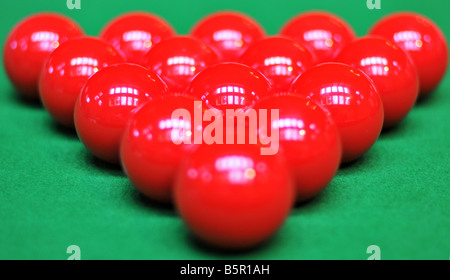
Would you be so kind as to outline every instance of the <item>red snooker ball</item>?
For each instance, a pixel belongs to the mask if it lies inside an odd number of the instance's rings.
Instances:
[[[387,16],[381,19],[367,32],[371,35],[381,36],[395,43],[408,53],[412,59],[418,72],[420,90],[419,97],[423,97],[429,95],[442,79],[446,71],[448,63],[448,46],[444,35],[442,31],[432,20],[420,14],[409,12],[399,12]]]
[[[67,127],[74,128],[74,123],[73,117],[74,113],[74,108],[78,95],[90,76],[91,76],[99,70],[110,65],[125,62],[125,58],[111,45],[104,41],[93,37],[85,37],[71,40],[64,43],[50,55],[43,68],[39,83],[40,98],[44,106],[51,116],[59,123]]]
[[[218,55],[202,41],[196,38],[188,36],[176,36],[160,43],[147,52],[143,60],[143,65],[161,77],[167,84],[170,92],[184,92],[194,76],[204,69],[219,62]]]
[[[185,93],[201,99],[207,109],[215,108],[225,114],[227,109],[233,110],[240,109],[247,109],[253,107],[259,99],[272,93],[272,88],[268,79],[256,69],[243,64],[230,62],[221,63],[211,66],[204,70],[194,77]]]
[[[213,13],[202,19],[193,27],[190,33],[193,36],[202,40],[218,53],[222,62],[237,62],[244,51],[253,43],[265,37],[265,31],[259,23],[248,15],[232,11],[230,11]]]
[[[319,63],[332,61],[342,48],[356,37],[355,33],[351,26],[343,19],[336,15],[327,12],[320,11],[306,12],[298,15],[289,20],[281,29],[279,34],[294,39],[300,42],[310,49],[317,56],[317,62]]]
[[[273,120],[273,115],[270,123],[271,127],[263,126],[258,129],[269,130],[274,129],[278,129],[280,150],[285,157],[295,180],[297,201],[305,201],[311,199],[324,189],[331,181],[335,174],[341,162],[342,150],[341,142],[338,128],[331,117],[329,112],[323,109],[311,100],[294,94],[278,95],[280,94],[260,100],[255,106],[255,110],[267,109],[269,113],[272,110],[278,110],[278,119]]]
[[[7,74],[12,83],[22,96],[32,100],[39,100],[38,84],[40,73],[45,61],[51,53],[62,43],[70,39],[85,35],[84,32],[80,26],[71,19],[65,16],[53,13],[40,13],[28,17],[24,19],[15,26],[9,34],[6,40],[3,54],[4,66]]]
[[[261,40],[251,45],[242,55],[239,62],[257,69],[269,79],[275,92],[284,92],[288,91],[291,83],[296,77],[315,64],[315,56],[299,42],[291,39],[277,36],[273,36]]]
[[[202,112],[201,102],[195,103],[196,99],[186,95],[167,95],[161,100],[154,100],[141,107],[131,118],[124,132],[120,148],[121,162],[126,174],[137,190],[146,196],[154,200],[165,203],[172,203],[172,193],[174,177],[181,162],[198,148],[196,141],[198,133],[202,134],[202,126],[194,126],[194,116],[196,108]],[[172,114],[179,111],[189,113],[190,119],[176,117]]]
[[[159,99],[167,93],[167,87],[161,79],[144,67],[134,64],[123,63],[114,65],[101,69],[90,78],[82,89],[75,106],[74,113],[75,128],[81,141],[88,150],[95,156],[105,161],[116,164],[120,164],[119,155],[119,150],[121,138],[126,125],[133,113],[142,105],[154,99]]]
[[[142,12],[130,12],[121,15],[113,19],[105,26],[101,32],[100,37],[101,38],[110,43],[117,49],[123,52],[127,59],[127,62],[141,64],[144,56],[151,48],[162,41],[175,35],[176,33],[174,29],[169,23],[159,16],[150,13]]]
[[[339,130],[343,149],[342,162],[350,162],[360,157],[372,147],[381,132],[384,116],[382,101],[372,80],[360,70],[354,67],[340,63],[323,63],[312,68],[306,71],[297,78],[292,84],[291,91],[307,98],[322,106],[329,111]]]
[[[409,112],[415,104],[419,91],[419,80],[417,72],[412,61],[406,52],[390,41],[380,37],[362,37],[352,42],[343,49],[335,61],[344,63],[360,69],[372,79],[382,99],[384,111],[384,121],[383,128],[389,128],[400,122]]]
[[[181,217],[190,230],[201,240],[211,245],[226,249],[245,249],[256,245],[266,240],[280,228],[291,210],[295,197],[295,193],[285,160],[280,156],[269,156],[261,155],[259,148],[255,145],[236,145],[205,145],[199,148],[182,166],[178,175],[174,190],[174,198],[175,204]]]

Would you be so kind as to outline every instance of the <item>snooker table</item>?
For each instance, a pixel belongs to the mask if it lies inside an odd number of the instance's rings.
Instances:
[[[254,249],[230,253],[208,247],[195,239],[185,226],[174,208],[154,202],[140,195],[129,182],[121,168],[104,163],[87,152],[74,131],[63,128],[54,122],[40,104],[27,102],[19,98],[1,66],[0,82],[0,259],[62,260],[71,259],[78,251],[80,259],[217,260],[334,260],[338,259],[363,260],[378,256],[382,259],[448,260],[450,256],[450,78],[449,71],[430,97],[419,101],[407,117],[393,129],[383,131],[374,146],[359,160],[340,167],[334,179],[322,193],[311,201],[295,206],[279,231],[268,241]],[[288,0],[276,1],[260,0],[222,1],[188,0],[147,1],[133,0],[81,0],[81,9],[68,9],[64,0],[17,0],[2,2],[0,34],[2,47],[9,31],[22,18],[36,12],[51,11],[65,14],[77,21],[89,35],[97,35],[103,26],[115,16],[128,11],[143,10],[157,14],[169,21],[179,34],[186,34],[199,19],[212,12],[225,9],[241,11],[255,18],[266,30],[267,34],[274,35],[286,21],[298,13],[309,10],[324,10],[335,13],[351,24],[358,36],[364,35],[372,24],[384,15],[397,11],[416,11],[430,18],[439,25],[449,41],[450,37],[450,1],[444,0],[388,0],[381,0],[381,9],[367,9],[366,0],[333,1],[323,0]]]

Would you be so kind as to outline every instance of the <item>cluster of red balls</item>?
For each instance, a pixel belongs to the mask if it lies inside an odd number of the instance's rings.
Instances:
[[[226,248],[246,248],[261,243],[280,227],[295,203],[312,199],[328,185],[342,163],[356,160],[372,147],[383,129],[395,126],[409,113],[418,98],[429,95],[442,79],[447,67],[448,47],[442,32],[432,21],[421,15],[412,13],[395,13],[379,20],[365,36],[357,38],[349,24],[337,16],[326,12],[309,12],[300,14],[287,22],[276,36],[269,36],[255,20],[239,12],[218,12],[201,19],[187,35],[178,35],[168,22],[153,14],[137,12],[124,14],[108,23],[98,37],[86,36],[80,26],[67,17],[53,13],[37,14],[23,20],[11,31],[5,45],[4,58],[6,72],[19,93],[27,98],[40,100],[47,111],[59,124],[75,129],[84,146],[95,156],[105,161],[121,165],[135,187],[151,199],[175,205],[180,215],[194,234],[207,243]],[[245,143],[238,144],[218,132],[225,127],[225,134],[234,133],[239,114],[244,114]],[[260,150],[268,145],[260,135],[262,130],[279,149],[272,155],[263,155]],[[250,111],[269,112],[265,117],[269,124],[251,125]],[[181,110],[191,118],[174,118],[173,114]],[[248,143],[253,131],[260,137],[256,143]],[[230,111],[235,113],[231,127],[228,123]],[[198,142],[196,136],[210,136]]]

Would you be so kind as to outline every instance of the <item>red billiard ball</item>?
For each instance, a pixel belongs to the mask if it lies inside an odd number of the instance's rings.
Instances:
[[[159,100],[152,101],[142,106],[131,118],[127,125],[121,141],[120,152],[122,165],[127,176],[138,191],[153,200],[165,203],[172,203],[172,193],[174,178],[180,164],[184,159],[195,151],[201,143],[202,126],[194,124],[194,115],[198,109],[202,115],[202,107],[201,102],[190,96],[184,95],[174,95],[170,94]]]
[[[278,110],[278,116],[275,120],[271,114],[269,125],[259,127],[260,130],[278,130],[278,137],[280,150],[285,157],[295,180],[297,201],[305,201],[311,199],[324,189],[332,180],[341,163],[342,149],[340,137],[338,129],[329,112],[321,107],[311,100],[304,97],[293,94],[278,94],[263,99],[255,105],[254,109],[259,111],[266,108],[268,114],[273,110]],[[268,135],[268,133],[264,133],[259,136]],[[273,132],[271,136],[273,139]]]
[[[381,19],[373,25],[368,33],[371,35],[381,36],[389,40],[394,42],[408,53],[412,59],[418,72],[420,89],[419,97],[427,96],[439,83],[442,79],[446,71],[448,63],[448,47],[445,36],[438,26],[430,19],[420,14],[409,12],[398,12],[387,16]]]
[[[123,52],[127,59],[127,62],[141,64],[144,56],[147,51],[162,41],[176,35],[176,33],[173,27],[164,19],[154,14],[143,12],[130,12],[121,15],[113,19],[105,26],[101,32],[100,37],[110,43],[117,49]]]
[[[245,249],[256,245],[266,240],[280,228],[291,210],[295,197],[295,192],[288,169],[283,157],[275,155],[271,156],[261,155],[258,146],[254,145],[203,145],[181,166],[174,188],[174,199],[175,205],[182,219],[196,237],[210,245],[226,249]]]
[[[306,12],[298,15],[292,18],[283,26],[279,32],[282,35],[297,40],[309,48],[316,55],[318,63],[333,61],[334,58],[344,46],[352,41],[356,36],[354,31],[350,25],[345,20],[334,14],[321,11],[315,11],[313,12]]]
[[[206,43],[218,53],[222,62],[237,62],[242,53],[253,43],[265,37],[266,33],[262,26],[254,19],[247,15],[239,12],[231,11],[223,11],[211,14],[200,20],[192,29],[190,33],[191,35],[200,39]]]
[[[275,92],[285,92],[289,90],[290,85],[295,78],[309,68],[315,65],[315,56],[299,42],[291,39],[277,36],[272,36],[258,41],[251,45],[242,55],[239,62],[257,69],[269,79]]]
[[[318,65],[306,71],[297,78],[292,84],[291,91],[310,99],[329,111],[339,130],[343,148],[342,162],[350,162],[360,157],[371,148],[377,139],[381,131],[384,117],[382,102],[381,98],[372,80],[360,70],[356,68],[345,64],[332,62]]]
[[[39,86],[40,97],[44,106],[54,120],[67,127],[74,128],[74,123],[73,119],[74,111],[74,107],[78,96],[82,88],[89,78],[100,69],[110,65],[125,62],[125,58],[110,44],[102,40],[92,37],[84,37],[67,41],[51,53],[45,64],[40,77]]]
[[[196,38],[189,36],[176,36],[160,43],[147,52],[143,60],[143,65],[161,77],[167,84],[171,92],[184,92],[194,76],[204,69],[219,62],[218,55],[202,41]]]
[[[4,65],[7,74],[12,83],[22,96],[32,100],[39,100],[38,87],[38,82],[41,71],[45,61],[51,53],[62,43],[70,39],[85,35],[84,32],[80,26],[71,19],[65,16],[53,13],[39,13],[28,17],[19,22],[11,31],[6,40],[3,53]]]
[[[126,125],[133,113],[141,106],[146,103],[155,99],[160,99],[163,95],[167,94],[167,87],[159,77],[147,69],[136,64],[125,64],[117,64],[101,69],[88,80],[77,99],[74,111],[74,119],[76,131],[81,141],[88,150],[95,156],[105,161],[115,164],[119,164],[119,148],[122,135]]]
[[[345,46],[336,59],[336,61],[344,63],[360,69],[372,79],[382,99],[384,111],[384,121],[383,128],[389,128],[401,121],[407,115],[414,105],[418,96],[419,90],[419,80],[417,72],[412,61],[405,51],[390,41],[380,37],[362,37]]]
[[[243,64],[231,62],[225,62],[216,64],[205,69],[194,77],[186,91],[186,93],[201,99],[207,109],[215,108],[225,114],[227,109],[233,110],[240,109],[244,110],[253,107],[257,100],[272,93],[272,88],[268,79],[261,73],[257,70],[253,68]]]

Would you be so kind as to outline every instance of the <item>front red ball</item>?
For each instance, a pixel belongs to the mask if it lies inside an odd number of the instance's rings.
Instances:
[[[121,15],[113,19],[105,26],[101,32],[100,37],[101,38],[110,43],[117,49],[123,52],[127,59],[127,62],[141,64],[144,56],[149,50],[162,41],[176,35],[174,28],[164,19],[156,15],[145,12],[130,12]]]
[[[161,99],[167,92],[167,87],[161,79],[144,67],[134,64],[129,64],[123,63],[110,66],[103,69],[94,74],[87,82],[81,91],[76,103],[74,113],[75,128],[81,141],[88,150],[95,156],[105,161],[116,164],[120,164],[119,155],[119,150],[121,138],[126,125],[133,113],[141,106],[146,103],[155,99]]]
[[[292,208],[295,197],[295,193],[287,166],[282,157],[261,155],[258,146],[254,145],[205,145],[198,149],[181,168],[174,190],[175,204],[183,220],[191,231],[201,240],[211,245],[226,249],[244,249],[257,245],[271,237],[282,225]]]
[[[226,114],[226,109],[234,110],[252,108],[259,99],[272,93],[272,88],[268,79],[256,69],[240,63],[226,62],[228,63],[221,63],[211,66],[204,70],[194,77],[185,93],[201,99],[207,109],[215,108]]]
[[[9,34],[6,40],[3,53],[4,67],[9,78],[21,95],[31,100],[39,100],[38,85],[39,77],[44,64],[49,55],[64,42],[77,37],[83,36],[84,32],[80,26],[70,18],[54,13],[39,13],[26,18],[17,24]]]
[[[258,70],[268,78],[272,85],[275,93],[287,92],[293,80],[307,69],[315,65],[316,61],[315,56],[304,46],[300,42],[284,37],[273,36],[261,40],[251,45],[242,55],[239,62],[252,67]]]
[[[382,129],[384,116],[382,101],[372,80],[360,70],[351,66],[340,63],[323,63],[312,68],[306,71],[294,81],[291,88],[292,92],[299,94],[315,102],[330,112],[331,116],[338,127],[342,143],[343,152],[342,159],[343,162],[349,162],[355,160],[360,157],[371,148],[377,139]]]
[[[213,13],[202,19],[194,26],[190,33],[193,36],[198,38],[207,44],[219,54],[222,62],[237,62],[244,51],[253,43],[265,37],[266,33],[262,26],[255,20],[248,15],[232,11],[226,11]]]
[[[145,54],[143,61],[143,65],[161,77],[167,84],[170,92],[176,92],[180,93],[184,92],[195,75],[206,68],[219,62],[218,55],[202,41],[196,38],[188,36],[177,36],[166,40],[158,44]]]
[[[384,111],[384,121],[383,128],[388,128],[393,126],[400,122],[410,111],[413,107],[417,99],[419,92],[419,80],[417,72],[412,61],[406,52],[392,42],[383,38],[373,37],[362,37],[347,45],[341,52],[336,59],[336,61],[350,65],[361,70],[371,78],[375,85],[382,99]]]
[[[73,118],[74,112],[74,107],[78,96],[82,88],[90,77],[99,70],[110,65],[125,62],[125,58],[111,45],[102,40],[90,36],[71,40],[64,43],[50,55],[43,68],[39,83],[40,98],[44,106],[50,115],[59,123],[70,128],[74,128],[74,122]]]
[[[305,201],[314,197],[322,191],[332,180],[341,162],[342,150],[340,137],[338,129],[331,117],[329,112],[323,109],[314,102],[301,96],[290,94],[279,94],[264,99],[257,103],[254,109],[260,112],[265,109],[270,116],[271,114],[269,126],[263,124],[259,128],[260,132],[264,130],[273,131],[278,131],[278,139],[274,139],[274,132],[270,133],[273,141],[278,140],[281,151],[286,158],[295,181],[297,201]],[[272,112],[278,115],[275,120]],[[268,135],[267,133],[260,133],[260,138],[263,135]]]
[[[194,152],[201,143],[202,131],[202,123],[196,124],[194,120],[196,114],[201,118],[203,114],[201,102],[190,96],[182,95],[167,95],[161,100],[151,101],[139,109],[132,117],[124,132],[120,148],[121,162],[126,174],[137,190],[154,200],[166,203],[172,203],[172,193],[174,177],[182,160]]]
[[[300,42],[310,49],[317,56],[317,62],[319,63],[332,61],[342,48],[356,38],[354,30],[345,20],[334,14],[320,11],[302,13],[289,20],[280,30],[280,35],[291,38]]]
[[[370,35],[381,36],[389,40],[394,42],[409,54],[413,61],[419,76],[420,91],[419,96],[422,97],[429,95],[442,79],[446,71],[448,63],[448,45],[445,37],[441,29],[430,19],[420,14],[409,12],[398,12],[385,17],[376,22],[369,32]]]

